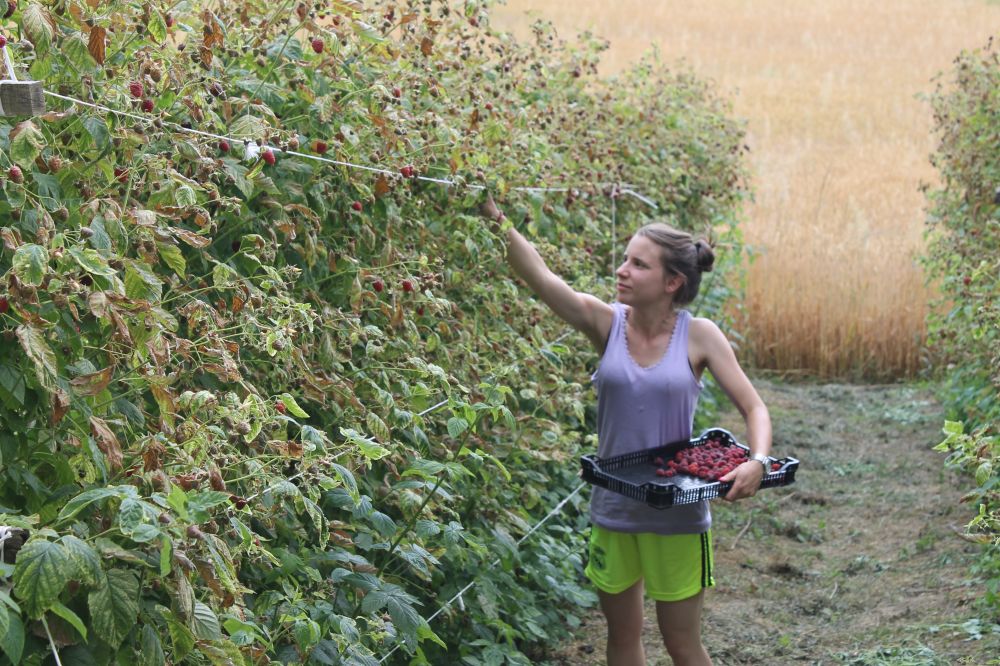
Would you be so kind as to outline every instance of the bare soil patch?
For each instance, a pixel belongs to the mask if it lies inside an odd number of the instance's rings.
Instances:
[[[980,549],[959,536],[971,510],[959,501],[968,482],[942,468],[943,456],[931,449],[941,439],[942,410],[931,388],[903,385],[791,384],[764,380],[757,385],[771,411],[775,429],[774,453],[796,457],[803,461],[795,486],[765,491],[737,505],[713,502],[717,586],[708,592],[703,627],[704,641],[717,666],[771,664],[977,664],[1000,664],[1000,637],[994,619],[979,619],[974,602],[982,593],[971,571]],[[559,648],[549,663],[576,666],[604,663],[605,620],[596,609],[581,627],[575,640]],[[645,640],[648,666],[665,666],[672,663],[659,641],[652,603],[647,605]],[[743,439],[742,421],[736,412],[726,412],[719,422]]]

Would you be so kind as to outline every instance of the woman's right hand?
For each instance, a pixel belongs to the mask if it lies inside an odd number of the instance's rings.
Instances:
[[[499,222],[503,218],[503,214],[494,201],[491,194],[487,192],[485,201],[481,204],[480,211],[482,215],[492,222]]]

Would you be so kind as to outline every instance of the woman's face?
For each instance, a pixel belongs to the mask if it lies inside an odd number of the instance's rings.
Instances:
[[[639,305],[656,302],[671,295],[677,288],[674,284],[679,276],[665,271],[661,260],[660,247],[653,241],[637,235],[630,240],[626,249],[624,261],[616,270],[617,286],[617,295],[619,302],[631,305]]]

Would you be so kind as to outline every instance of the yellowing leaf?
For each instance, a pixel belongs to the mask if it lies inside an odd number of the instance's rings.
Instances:
[[[104,420],[91,415],[90,419],[91,431],[99,449],[105,454],[109,469],[116,470],[121,469],[123,457],[120,445],[116,436]]]

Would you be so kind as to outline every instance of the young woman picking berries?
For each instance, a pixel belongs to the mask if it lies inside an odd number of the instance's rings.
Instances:
[[[761,483],[773,437],[768,410],[742,370],[727,339],[716,324],[682,309],[698,294],[702,272],[711,271],[715,257],[709,244],[659,222],[642,227],[629,241],[622,264],[616,269],[617,301],[608,304],[591,295],[575,291],[549,269],[536,249],[514,228],[506,230],[507,258],[515,273],[562,319],[586,335],[602,358],[592,378],[598,394],[599,457],[609,457],[690,438],[703,372],[708,369],[744,417],[752,457],[719,479],[733,484],[725,499],[732,501],[755,495]],[[709,502],[661,510],[595,486],[591,498],[592,532],[586,574],[598,589],[601,607],[608,623],[607,658],[609,666],[640,666],[646,663],[641,641],[644,593],[656,601],[657,622],[666,648],[677,666],[706,666],[712,663],[701,641],[700,628],[704,589],[713,585]],[[481,209],[488,219],[499,224],[505,217],[489,196]]]

